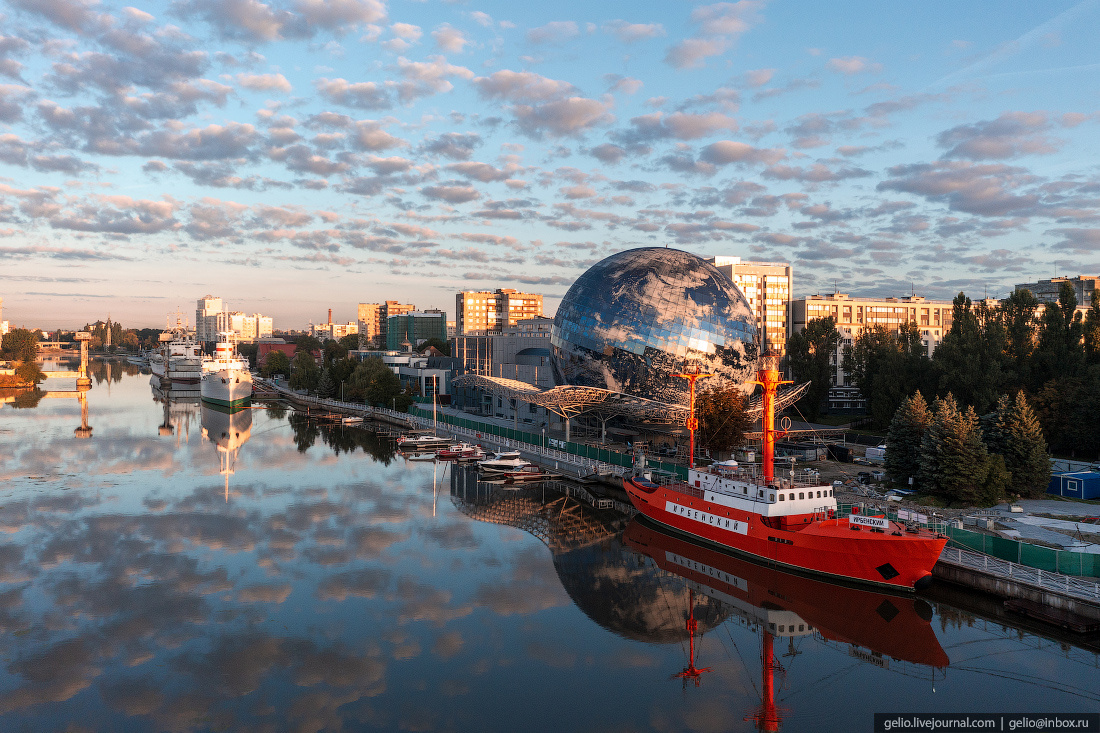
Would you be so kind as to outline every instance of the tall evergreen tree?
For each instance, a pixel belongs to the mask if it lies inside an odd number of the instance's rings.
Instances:
[[[1083,326],[1083,337],[1086,363],[1090,366],[1100,364],[1100,291],[1094,289],[1091,304],[1085,316]]]
[[[978,411],[985,412],[992,408],[1007,379],[1006,370],[1009,361],[1006,352],[1006,336],[1000,313],[995,309],[990,309],[984,302],[974,305],[961,291],[953,301],[953,318],[951,327],[934,353],[933,359],[939,379],[939,394],[950,393],[956,396],[960,405],[974,406]]]
[[[1074,288],[1067,282],[1063,282],[1060,287],[1058,303],[1046,303],[1040,319],[1038,339],[1032,366],[1033,390],[1038,391],[1043,385],[1039,380],[1045,380],[1054,375],[1069,377],[1078,376],[1084,364],[1085,356],[1082,343],[1083,331],[1082,316],[1076,311],[1077,302]]]
[[[1005,327],[1006,345],[1006,354],[1013,371],[1012,387],[1019,389],[1030,384],[1031,359],[1035,346],[1036,337],[1035,330],[1035,313],[1040,303],[1028,289],[1014,290],[1004,302],[1002,308],[1002,319]]]
[[[1022,390],[1014,399],[1004,396],[998,403],[998,408],[993,425],[993,440],[986,439],[991,451],[1003,456],[1006,468],[1011,476],[1011,488],[1020,495],[1030,498],[1042,496],[1049,485],[1051,469],[1047,448],[1042,429]]]
[[[334,396],[337,386],[333,379],[330,368],[325,368],[322,372],[317,387],[317,395],[323,398],[330,398]]]
[[[989,495],[1002,488],[996,484],[1003,483],[1004,476],[996,476],[992,486],[987,484],[990,478],[990,460],[984,444],[978,418],[972,407],[960,412],[954,397],[950,394],[934,401],[932,420],[922,440],[920,482],[925,489],[950,501],[971,505],[987,503],[997,497]]]
[[[834,380],[835,366],[831,361],[840,342],[840,335],[836,328],[835,318],[831,316],[824,318],[816,318],[809,321],[804,330],[792,334],[787,343],[788,363],[795,381],[811,383],[806,393],[799,403],[801,410],[811,420],[816,420],[819,414],[821,404],[828,394]]]
[[[917,489],[923,437],[931,422],[932,417],[926,402],[919,391],[904,401],[895,413],[887,434],[886,443],[885,465],[888,477],[895,483],[908,485],[912,478],[912,488]]]

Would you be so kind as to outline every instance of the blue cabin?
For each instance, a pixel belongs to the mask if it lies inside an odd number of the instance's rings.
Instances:
[[[1047,494],[1055,494],[1066,498],[1081,499],[1100,499],[1100,472],[1081,471],[1067,473],[1053,474],[1047,490]]]

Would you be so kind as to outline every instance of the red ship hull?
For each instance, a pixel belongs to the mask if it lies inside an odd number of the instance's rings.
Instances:
[[[775,566],[815,573],[834,578],[912,591],[931,582],[931,571],[948,539],[924,531],[912,532],[893,522],[886,531],[877,532],[852,524],[846,519],[814,519],[806,515],[779,518],[769,517],[704,500],[702,492],[683,485],[664,487],[640,485],[632,479],[624,479],[624,487],[636,509],[650,520],[729,550],[762,559]]]
[[[635,520],[625,530],[624,541],[628,546],[651,557],[660,568],[704,586],[703,592],[710,588],[759,608],[780,608],[794,612],[830,640],[858,645],[897,659],[938,668],[948,667],[949,661],[930,624],[931,611],[923,601],[911,597],[905,598],[834,584],[777,571],[665,533]]]

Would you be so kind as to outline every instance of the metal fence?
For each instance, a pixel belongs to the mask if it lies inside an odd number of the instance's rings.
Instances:
[[[1100,600],[1100,584],[1082,580],[1058,573],[1005,560],[985,554],[970,552],[962,548],[949,546],[944,549],[939,560],[955,565],[996,575],[1039,588],[1092,601]]]

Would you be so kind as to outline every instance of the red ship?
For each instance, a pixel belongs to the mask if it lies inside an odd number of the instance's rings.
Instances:
[[[780,382],[776,356],[765,356],[755,383],[763,387],[762,432],[762,463],[760,472],[739,467],[725,470],[720,466],[700,470],[694,467],[694,381],[704,374],[682,374],[691,381],[691,411],[687,426],[691,432],[692,451],[687,483],[679,481],[661,485],[641,475],[624,479],[624,487],[637,511],[657,523],[733,551],[761,558],[773,565],[847,580],[910,590],[922,588],[931,583],[931,571],[948,539],[944,536],[879,517],[854,514],[844,518],[837,517],[837,506],[832,487],[794,474],[787,479],[774,476],[774,443],[783,433],[774,429],[775,395]]]

